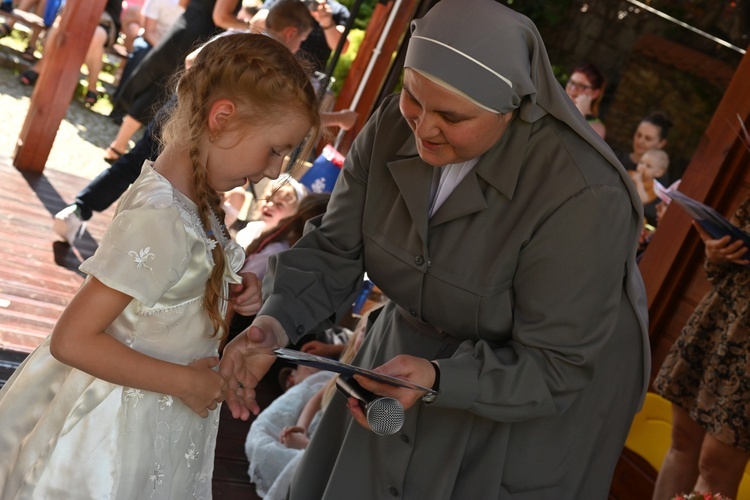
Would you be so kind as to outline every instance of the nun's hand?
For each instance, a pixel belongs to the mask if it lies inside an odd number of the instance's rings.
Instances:
[[[226,403],[230,410],[233,417],[247,420],[251,413],[255,415],[259,414],[260,408],[257,402],[255,389],[261,379],[267,372],[275,360],[274,348],[288,344],[288,339],[279,322],[274,317],[264,315],[256,317],[251,326],[229,342],[224,349],[218,372],[227,380],[227,389],[225,395]]]
[[[408,355],[399,355],[372,371],[407,381],[428,388],[432,387],[435,381],[435,368],[429,360]],[[364,388],[377,395],[396,398],[406,410],[419,402],[426,392],[382,383],[361,375],[354,375],[355,380]]]

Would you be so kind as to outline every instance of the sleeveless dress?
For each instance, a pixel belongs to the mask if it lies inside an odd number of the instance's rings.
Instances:
[[[215,444],[219,418],[219,407],[204,420],[173,396],[113,384],[66,365],[51,357],[48,338],[27,358],[0,392],[0,497],[4,499],[167,499],[210,498]],[[198,358],[217,355],[219,336],[211,336],[213,329],[203,305],[204,287],[214,263],[209,249],[217,242],[208,239],[199,221],[196,206],[146,163],[138,180],[124,196],[114,218],[94,256],[84,262],[79,269],[112,288],[133,296],[132,301],[106,332],[139,352],[178,364],[187,364]],[[243,250],[232,241],[223,241],[229,269],[238,270],[243,261]],[[233,270],[227,270],[224,284],[225,294],[230,282],[240,282]],[[218,219],[214,221],[214,234],[221,234]]]
[[[655,391],[690,414],[691,418],[721,442],[750,453],[750,268],[732,264],[718,265],[706,260],[706,273],[713,286],[696,308],[666,357],[654,382]],[[731,222],[746,232],[750,231],[750,197],[742,203]]]

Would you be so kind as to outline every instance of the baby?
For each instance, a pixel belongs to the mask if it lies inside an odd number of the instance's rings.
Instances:
[[[640,198],[644,205],[653,202],[657,197],[656,189],[665,189],[656,180],[664,175],[667,171],[669,164],[669,156],[664,150],[658,149],[650,149],[643,153],[635,171],[631,171],[630,174],[636,186]]]

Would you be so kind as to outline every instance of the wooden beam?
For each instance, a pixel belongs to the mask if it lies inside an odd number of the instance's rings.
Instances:
[[[17,169],[42,173],[61,122],[73,97],[80,75],[80,70],[95,29],[99,22],[107,0],[69,0],[65,6],[54,43],[47,43],[44,48],[44,69],[41,73],[32,94],[30,106],[16,146],[13,163]]]
[[[418,0],[401,0],[387,33],[384,33],[389,17],[397,2],[391,1],[386,4],[378,3],[369,22],[361,45],[349,71],[345,82],[336,102],[335,109],[350,109],[362,82],[364,86],[354,106],[359,115],[357,124],[345,134],[339,147],[339,151],[346,155],[352,142],[369,117],[383,81],[391,65],[393,53],[397,48],[416,11]],[[368,75],[367,70],[373,57],[373,65]],[[380,50],[378,52],[378,44],[384,36]]]
[[[746,124],[750,121],[750,88],[746,85],[750,75],[750,55],[744,55],[700,142],[682,179],[680,191],[695,199],[713,207],[726,216],[730,216],[747,194],[747,177],[750,154],[739,138],[741,121]],[[677,336],[682,325],[676,318],[676,312],[687,299],[688,284],[699,278],[705,282],[703,267],[703,246],[696,233],[691,227],[691,218],[678,207],[670,207],[642,258],[639,266],[645,282],[649,309],[651,343],[654,348],[653,367],[655,373],[662,363],[665,348]],[[709,286],[704,283],[703,290]]]

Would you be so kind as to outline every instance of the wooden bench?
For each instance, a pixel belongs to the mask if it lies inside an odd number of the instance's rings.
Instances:
[[[0,17],[4,18],[7,24],[18,23],[26,27],[30,33],[30,46],[34,46],[39,37],[48,29],[44,22],[43,18],[35,14],[18,9],[15,9],[11,12],[0,10]]]

